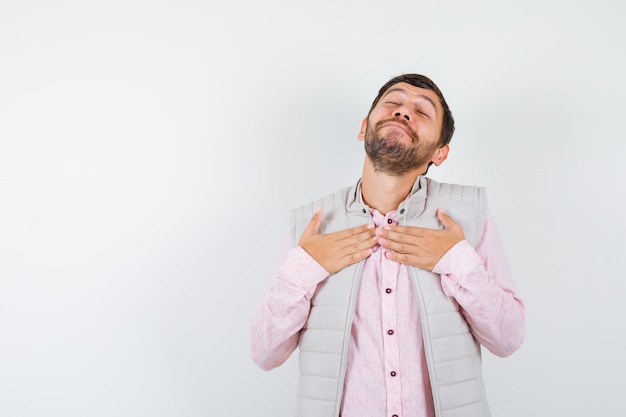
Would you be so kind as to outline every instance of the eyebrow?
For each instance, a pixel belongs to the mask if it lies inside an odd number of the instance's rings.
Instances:
[[[429,102],[434,109],[436,113],[438,115],[438,111],[437,107],[431,98],[424,94],[418,94],[418,97],[424,99]],[[406,94],[408,94],[406,90],[400,87],[396,87],[389,90],[385,93],[383,97],[385,97],[389,94],[393,92],[400,92]]]

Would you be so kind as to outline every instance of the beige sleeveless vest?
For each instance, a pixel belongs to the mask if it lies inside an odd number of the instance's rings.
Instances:
[[[434,403],[436,417],[490,417],[481,371],[480,346],[470,332],[468,325],[460,313],[458,304],[442,291],[439,275],[414,267],[408,267],[420,312],[425,350]],[[300,362],[300,375],[298,389],[297,417],[339,417],[346,366],[346,360],[357,290],[362,268],[363,261],[330,276],[320,283],[312,300],[309,318],[299,336]],[[444,209],[463,229],[467,241],[475,247],[482,231],[486,209],[484,188],[438,183],[425,177],[419,177],[410,195],[398,208],[398,224],[437,229],[442,228],[435,214],[438,208]],[[359,225],[371,221],[368,207],[360,203],[360,183],[291,211],[291,236],[295,246],[318,206],[324,209],[324,218],[319,233],[327,233]]]

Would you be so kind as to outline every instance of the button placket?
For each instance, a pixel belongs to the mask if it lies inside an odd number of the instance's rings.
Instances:
[[[382,286],[385,290],[385,296],[382,297],[382,323],[384,331],[383,337],[384,363],[387,377],[386,378],[388,405],[389,409],[398,410],[402,408],[401,399],[401,379],[399,376],[399,354],[398,337],[389,337],[394,335],[397,324],[397,307],[396,292],[398,275],[400,267],[398,263],[390,260],[383,256],[381,260]]]

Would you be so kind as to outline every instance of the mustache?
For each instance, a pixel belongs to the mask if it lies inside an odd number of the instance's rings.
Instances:
[[[376,123],[375,128],[376,133],[381,127],[387,123],[391,122],[403,125],[408,131],[411,137],[413,143],[418,142],[419,140],[419,136],[412,128],[406,120],[398,118],[389,118],[380,121]]]

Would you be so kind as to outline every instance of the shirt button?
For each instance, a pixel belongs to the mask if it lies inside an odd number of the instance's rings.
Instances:
[[[365,215],[367,212],[367,211],[364,207],[362,210]]]
[[[387,223],[390,224],[394,223],[393,222],[393,221],[390,217],[388,220],[387,218]]]
[[[394,333],[394,331],[390,329],[387,333],[389,334],[387,335],[393,335]]]
[[[390,294],[392,292],[391,288],[388,288],[384,291],[388,294]]]
[[[405,213],[405,209],[404,208],[400,210],[400,214],[404,214]]]
[[[391,371],[390,375],[393,377],[397,376],[396,375],[396,372],[395,371]]]

